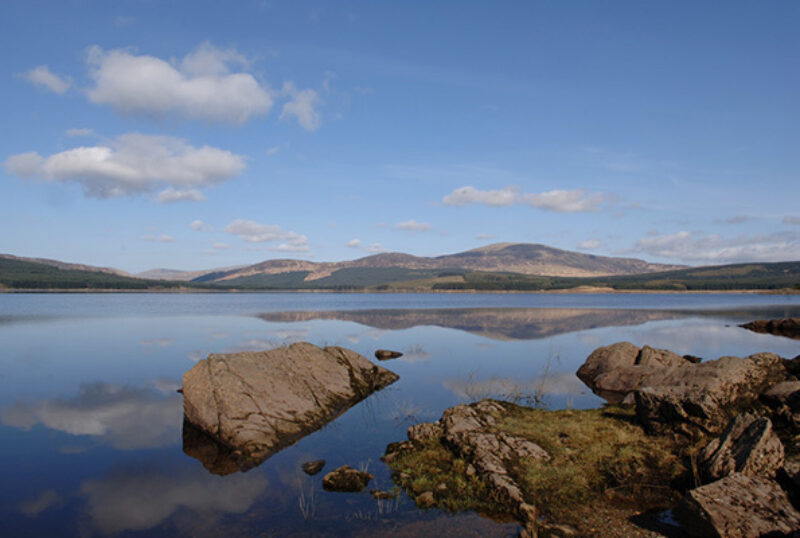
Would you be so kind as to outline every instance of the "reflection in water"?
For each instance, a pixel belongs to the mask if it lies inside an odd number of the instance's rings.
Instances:
[[[36,517],[42,512],[61,503],[62,499],[60,495],[54,490],[50,489],[43,492],[34,499],[27,501],[21,503],[19,507],[22,513],[29,517]]]
[[[99,480],[90,480],[83,483],[80,489],[88,498],[88,513],[93,526],[99,531],[106,534],[126,531],[151,529],[163,523],[179,509],[190,509],[194,517],[213,518],[225,513],[241,514],[247,511],[266,488],[267,481],[263,474],[242,474],[222,479],[199,470],[178,475],[157,469],[132,468],[119,471]]]
[[[182,430],[183,448],[184,453],[200,461],[207,470],[216,475],[225,476],[242,470],[246,463],[241,457],[228,447],[222,444],[191,423],[184,417]]]
[[[178,426],[182,415],[182,400],[175,390],[176,383],[160,379],[154,382],[156,389],[128,387],[100,382],[82,385],[76,397],[64,399],[41,400],[33,404],[16,404],[0,409],[0,420],[5,425],[27,430],[39,423],[48,428],[74,435],[87,435],[95,437],[117,449],[130,450],[168,446],[176,443]]]
[[[565,372],[561,373],[542,374],[527,381],[522,381],[508,377],[493,377],[483,380],[478,380],[471,374],[463,378],[448,379],[443,382],[443,386],[461,400],[468,401],[476,401],[486,398],[493,398],[524,403],[540,403],[550,395],[567,396],[576,396],[586,394],[590,392],[585,385],[572,373]]]
[[[477,308],[471,309],[374,310],[282,312],[260,314],[259,318],[272,322],[295,322],[324,319],[351,321],[379,329],[394,330],[406,329],[417,326],[435,326],[456,329],[498,340],[524,340],[537,339],[587,329],[612,326],[635,325],[655,320],[675,319],[685,316],[679,312],[642,310],[598,309],[543,309],[521,308]]]

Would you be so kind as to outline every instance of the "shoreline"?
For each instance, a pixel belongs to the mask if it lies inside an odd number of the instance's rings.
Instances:
[[[346,290],[312,289],[202,289],[193,288],[133,289],[116,288],[110,289],[27,289],[0,288],[0,294],[103,294],[120,293],[145,294],[149,293],[160,294],[220,294],[237,293],[241,294],[292,293],[355,294],[382,294],[393,295],[416,294],[436,295],[441,294],[514,294],[537,295],[605,295],[621,294],[676,295],[746,294],[757,295],[782,295],[789,296],[800,295],[800,290],[789,288],[772,290],[758,289],[723,290],[681,290],[619,289],[594,287],[578,287],[569,289],[547,290],[384,290]]]

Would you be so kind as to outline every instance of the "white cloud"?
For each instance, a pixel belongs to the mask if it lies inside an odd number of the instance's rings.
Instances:
[[[361,242],[359,238],[354,238],[347,242],[347,247],[353,248],[357,248],[361,246]]]
[[[783,225],[784,224],[795,225],[800,225],[800,217],[790,216],[785,216],[782,220]]]
[[[509,206],[515,204],[525,204],[539,209],[558,212],[581,212],[596,211],[606,199],[602,193],[589,194],[585,189],[569,190],[555,190],[539,193],[521,193],[514,187],[506,187],[502,189],[481,191],[471,186],[465,186],[456,189],[449,194],[443,197],[442,202],[447,205],[458,206],[463,206],[475,203],[495,207]]]
[[[273,156],[279,153],[280,150],[280,146],[272,146],[267,149],[267,155],[269,156]]]
[[[422,222],[418,222],[412,219],[408,221],[398,223],[394,225],[394,228],[400,230],[414,232],[423,232],[431,230],[431,225],[427,223]]]
[[[308,131],[314,131],[319,128],[321,119],[319,113],[314,109],[319,101],[318,93],[312,89],[298,90],[292,82],[285,82],[283,88],[283,92],[291,98],[282,108],[281,119],[288,116],[294,116],[302,127]]]
[[[382,253],[387,252],[387,248],[386,250],[380,243],[375,243],[371,244],[365,248],[366,251],[372,253]]]
[[[674,234],[643,237],[636,242],[631,252],[640,252],[664,258],[677,259],[688,262],[725,263],[758,261],[771,262],[800,260],[800,232],[782,232],[759,236],[741,236],[729,239],[716,235],[710,235],[682,231]]]
[[[201,219],[196,219],[189,224],[189,226],[192,230],[199,231],[211,231],[213,228],[205,223]]]
[[[25,178],[35,176],[47,181],[73,182],[81,184],[86,195],[95,198],[106,198],[131,195],[153,191],[166,186],[183,192],[184,200],[189,190],[229,180],[241,172],[245,166],[243,157],[224,150],[208,146],[196,148],[177,138],[162,136],[131,133],[119,136],[106,145],[86,146],[64,151],[45,158],[35,152],[13,155],[4,162],[5,170]],[[174,191],[171,195],[167,190],[166,198],[178,196]]]
[[[737,215],[723,220],[723,222],[730,224],[741,224],[752,220],[752,217],[745,215]]]
[[[256,243],[279,241],[284,242],[277,246],[269,249],[282,252],[307,252],[310,250],[307,244],[308,240],[306,236],[292,231],[287,231],[276,225],[265,225],[252,220],[236,219],[225,227],[224,231],[230,234],[238,236],[245,241]]]
[[[66,134],[71,137],[91,136],[94,135],[94,131],[92,129],[84,128],[71,128],[66,131]]]
[[[594,238],[583,241],[576,247],[581,250],[593,250],[599,248],[602,244],[601,240]]]
[[[516,200],[518,191],[510,186],[500,190],[481,191],[471,186],[465,186],[456,189],[451,193],[445,196],[442,201],[445,205],[462,206],[474,203],[478,203],[496,207],[512,205]]]
[[[269,89],[258,82],[251,73],[231,71],[234,66],[246,66],[246,60],[234,50],[221,50],[205,42],[179,63],[166,61],[149,55],[136,55],[126,49],[104,50],[98,46],[90,47],[87,59],[91,78],[94,84],[88,91],[90,102],[110,105],[119,112],[139,114],[158,118],[173,114],[182,118],[241,124],[256,116],[268,113],[273,103]]]
[[[476,235],[476,239],[483,241],[490,240],[494,239],[495,236],[491,234],[484,233],[480,233]]]
[[[603,194],[595,194],[589,195],[584,189],[566,191],[564,190],[554,190],[541,193],[522,194],[519,201],[540,209],[566,213],[579,212],[585,212],[597,210],[604,200]]]
[[[169,235],[165,234],[157,235],[152,234],[148,234],[139,238],[145,241],[166,243],[170,243],[175,242],[175,238]]]
[[[213,243],[211,248],[218,250],[226,250],[230,249],[230,245],[226,243]]]
[[[70,88],[72,83],[70,79],[60,77],[51,72],[46,65],[41,65],[19,76],[38,86],[43,87],[57,94],[63,94]]]
[[[118,449],[129,450],[167,446],[177,443],[183,413],[181,396],[174,393],[165,396],[149,389],[122,386],[103,383],[82,385],[77,396],[67,399],[48,399],[30,404],[17,404],[0,409],[0,420],[5,425],[27,430],[39,423],[48,428],[74,435],[88,435],[99,439]]]
[[[206,199],[203,193],[196,189],[175,189],[170,187],[158,193],[156,198],[159,203],[171,203],[183,201],[202,201]]]

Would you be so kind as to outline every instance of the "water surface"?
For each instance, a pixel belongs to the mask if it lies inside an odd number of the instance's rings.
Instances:
[[[369,294],[0,294],[0,482],[0,517],[9,536],[49,535],[374,535],[513,536],[518,528],[470,514],[448,515],[436,510],[418,511],[407,498],[376,502],[370,495],[322,492],[321,475],[311,478],[299,472],[299,464],[312,459],[327,459],[326,471],[346,463],[377,475],[371,487],[392,488],[389,472],[379,459],[387,443],[405,438],[405,429],[416,421],[437,419],[447,406],[488,396],[524,401],[536,394],[551,408],[588,408],[602,404],[573,374],[593,348],[623,340],[710,358],[770,351],[790,358],[800,353],[798,341],[746,331],[736,325],[754,319],[800,316],[800,297],[726,294],[681,295]],[[400,381],[357,405],[336,420],[249,471],[221,477],[208,472],[199,461],[183,453],[181,430],[182,402],[177,390],[183,372],[210,353],[266,349],[298,340],[349,347],[370,358],[378,347],[404,351],[405,357],[383,364],[400,375]]]

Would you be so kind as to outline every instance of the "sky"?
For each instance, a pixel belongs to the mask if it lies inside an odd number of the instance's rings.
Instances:
[[[529,242],[588,253],[696,265],[800,259],[800,2],[675,2],[263,1],[213,2],[5,0],[0,11],[0,252],[142,271],[153,268],[202,269],[247,264],[280,257],[334,262],[389,251],[432,257],[500,242]]]

